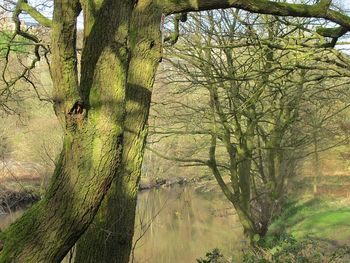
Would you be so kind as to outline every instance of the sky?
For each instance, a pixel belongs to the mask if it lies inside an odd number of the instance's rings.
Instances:
[[[350,16],[350,0],[333,0],[334,3],[339,3],[348,13]],[[47,0],[31,0],[27,1],[33,6],[37,6],[37,5],[46,1]],[[48,8],[43,12],[47,17],[51,17],[52,13],[52,8]],[[78,27],[82,28],[83,24],[82,23],[82,17],[79,18]],[[24,19],[28,21],[35,22],[28,16],[24,16]],[[1,5],[8,0],[0,0],[0,3]],[[287,2],[293,2],[296,0],[287,0]]]
[[[345,8],[349,10],[350,13],[350,0],[333,0],[334,3],[339,3]],[[45,2],[45,0],[30,0],[28,1],[32,6],[36,6],[41,3]],[[52,14],[52,8],[48,8],[51,9],[46,11],[48,12],[45,12],[49,17],[51,12]],[[1,5],[10,0],[0,0],[0,5]],[[293,2],[296,0],[287,0],[287,2]]]
[[[342,2],[342,4],[343,4],[345,8],[350,9],[350,0],[341,0],[338,2]]]

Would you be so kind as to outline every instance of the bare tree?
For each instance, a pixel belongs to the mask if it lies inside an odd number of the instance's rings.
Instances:
[[[190,136],[200,141],[200,145],[192,144],[192,149],[182,151],[184,156],[174,157],[157,152],[157,154],[168,159],[180,161],[189,165],[203,165],[208,167],[211,171],[225,195],[235,208],[247,236],[253,242],[257,235],[264,237],[272,218],[279,213],[284,200],[287,187],[286,180],[296,174],[298,162],[308,149],[313,138],[310,130],[304,126],[312,126],[312,114],[317,114],[323,121],[311,130],[318,133],[331,120],[350,105],[342,103],[342,96],[348,93],[347,88],[342,85],[349,80],[347,76],[331,70],[321,70],[313,67],[313,63],[323,64],[318,59],[323,56],[328,56],[337,61],[336,57],[331,51],[323,49],[322,37],[314,35],[305,36],[304,27],[301,31],[297,27],[310,22],[290,20],[282,22],[277,18],[249,14],[236,10],[209,12],[189,16],[188,22],[179,31],[182,35],[176,45],[167,50],[168,64],[164,66],[164,76],[168,81],[170,95],[168,100],[161,99],[157,117],[165,120],[155,130],[156,137],[167,135],[173,139],[180,134]],[[323,110],[313,108],[314,103],[322,103]],[[164,105],[176,110],[167,112],[163,110]],[[322,54],[312,55],[315,50]],[[227,175],[229,183],[224,182]]]

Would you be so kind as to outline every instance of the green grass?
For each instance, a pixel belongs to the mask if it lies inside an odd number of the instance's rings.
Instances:
[[[308,215],[304,220],[293,226],[290,230],[291,234],[297,238],[301,238],[307,236],[316,237],[316,238],[333,240],[338,242],[343,243],[350,240],[350,208],[345,209],[340,209],[320,212],[313,214]]]
[[[293,202],[289,203],[280,217],[276,219],[270,228],[270,233],[276,235],[276,234],[287,233],[292,235],[298,239],[302,239],[306,237],[310,237],[325,240],[329,240],[339,244],[345,244],[350,242],[350,206],[340,205],[339,202],[323,199],[312,199],[307,201]]]

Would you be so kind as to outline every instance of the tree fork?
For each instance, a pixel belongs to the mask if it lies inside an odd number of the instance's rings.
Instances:
[[[127,45],[128,26],[130,22],[130,16],[131,4],[127,1],[107,1],[96,10],[95,24],[90,30],[84,46],[97,52],[83,54],[82,61],[81,85],[78,84],[76,49],[76,20],[80,10],[80,5],[78,1],[61,0],[55,2],[52,30],[52,73],[54,86],[55,110],[65,132],[63,149],[48,191],[43,199],[0,235],[4,245],[0,255],[0,262],[54,262],[60,262],[70,249],[89,226],[93,219],[103,198],[117,174],[121,159],[124,115],[125,115],[125,90],[127,82],[127,72],[129,56]],[[113,29],[107,36],[101,32],[101,27],[107,27]],[[83,112],[75,102],[83,101]],[[105,19],[106,14],[113,18],[109,20]],[[102,45],[96,38],[103,41]],[[114,4],[114,8],[109,8]]]

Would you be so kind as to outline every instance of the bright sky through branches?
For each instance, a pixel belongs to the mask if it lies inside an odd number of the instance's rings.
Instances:
[[[51,18],[52,16],[52,10],[53,0],[28,0],[28,3],[33,6],[39,9],[46,16]],[[333,4],[334,3],[342,8],[344,8],[350,15],[350,0],[333,0]],[[26,15],[22,16],[25,20],[30,22],[34,22],[34,20],[30,17]],[[82,16],[80,16],[79,19],[78,24],[78,28],[82,28],[83,26]],[[13,1],[5,0],[0,0],[0,4],[3,6],[4,3],[8,2],[12,2]],[[302,1],[288,0],[286,1],[289,2],[298,2],[300,3]]]
[[[53,0],[27,0],[30,5],[35,7],[39,9],[45,16],[50,18],[52,17],[53,5]],[[350,15],[350,0],[333,0],[333,3],[343,9]],[[25,14],[21,16],[23,20],[28,21],[26,22],[36,23],[29,15]],[[83,28],[83,18],[81,14],[78,19],[78,28],[81,29]],[[7,0],[0,0],[0,4],[3,6],[5,2],[11,3],[13,1]],[[286,0],[288,2],[302,3],[302,0]]]
[[[343,4],[345,8],[350,9],[350,0],[345,0],[341,1]]]

